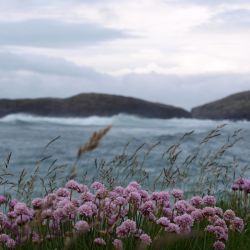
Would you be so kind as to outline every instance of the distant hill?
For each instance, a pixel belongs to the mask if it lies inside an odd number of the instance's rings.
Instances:
[[[134,98],[114,95],[89,93],[91,94],[81,94],[68,98],[48,98],[26,99],[14,99],[16,100],[4,99],[0,99],[0,117],[15,113],[27,113],[41,116],[66,117],[84,117],[96,115],[97,116],[110,116],[122,113],[141,116],[141,117],[156,118],[178,118],[191,117],[191,114],[186,110],[168,105],[150,102]]]
[[[250,120],[250,91],[247,91],[235,94],[234,94],[224,98],[204,105],[197,107],[193,108],[191,112],[193,118],[206,119],[227,119],[236,120],[243,119]]]

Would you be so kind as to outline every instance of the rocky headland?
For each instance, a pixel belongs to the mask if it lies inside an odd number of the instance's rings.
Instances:
[[[10,114],[19,113],[26,113],[34,115],[54,117],[86,117],[95,115],[98,116],[112,116],[121,113],[140,116],[140,117],[155,118],[161,118],[165,119],[170,118],[187,118],[191,117],[191,113],[181,108],[176,107],[159,103],[155,103],[135,98],[114,95],[90,93],[91,94],[81,94],[67,98],[47,98],[25,99],[0,99],[0,118]]]
[[[242,92],[235,94],[229,96],[219,100],[193,108],[191,112],[193,118],[204,119],[213,119],[220,120],[224,119],[235,120],[250,120],[250,91],[244,91],[246,92]]]

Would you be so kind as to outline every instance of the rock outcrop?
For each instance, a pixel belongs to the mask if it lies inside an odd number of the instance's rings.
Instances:
[[[240,93],[234,94],[224,98],[204,105],[197,107],[193,108],[191,112],[193,118],[204,119],[215,119],[222,120],[220,119],[239,120],[250,120],[250,91],[246,91]]]

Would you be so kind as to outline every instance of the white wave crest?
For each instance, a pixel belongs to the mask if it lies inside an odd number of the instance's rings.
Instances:
[[[131,115],[121,114],[115,115],[110,117],[106,117],[92,116],[84,118],[68,117],[45,117],[19,113],[20,114],[12,114],[4,117],[0,119],[0,123],[17,124],[23,123],[34,124],[42,124],[46,123],[55,124],[67,125],[84,126],[104,126],[109,125],[125,127],[148,128],[158,128],[178,131],[178,130],[182,131],[195,130],[201,131],[213,128],[218,125],[224,123],[229,123],[233,126],[240,127],[249,126],[249,122],[243,121],[234,122],[224,121],[203,120],[195,119],[178,118],[168,119],[161,119],[143,118]]]

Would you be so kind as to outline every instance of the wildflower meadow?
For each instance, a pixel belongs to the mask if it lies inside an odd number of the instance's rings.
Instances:
[[[250,242],[249,223],[249,207],[250,180],[243,176],[236,178],[232,175],[231,184],[225,184],[226,189],[219,195],[215,192],[211,193],[212,188],[204,190],[202,185],[195,185],[195,192],[187,192],[178,186],[181,182],[174,181],[174,186],[167,185],[163,188],[152,190],[138,181],[129,181],[127,185],[113,185],[114,181],[108,182],[109,178],[89,182],[86,175],[83,182],[77,181],[77,165],[81,154],[94,149],[111,127],[93,135],[88,143],[79,149],[78,157],[71,170],[71,174],[65,182],[55,187],[52,181],[46,184],[46,179],[40,179],[45,188],[45,192],[39,197],[35,197],[34,188],[38,178],[38,169],[24,185],[24,175],[22,171],[17,183],[17,197],[5,191],[0,197],[0,249],[49,249],[106,249],[127,250],[138,249],[195,250],[224,249],[233,250],[238,249],[245,250],[249,249]],[[11,181],[3,183],[3,178],[6,174],[7,162],[3,169],[5,171],[1,178],[1,185],[12,185]],[[56,180],[57,176],[53,174],[52,180]],[[176,172],[172,164],[171,169]],[[174,152],[169,150],[170,154]]]

